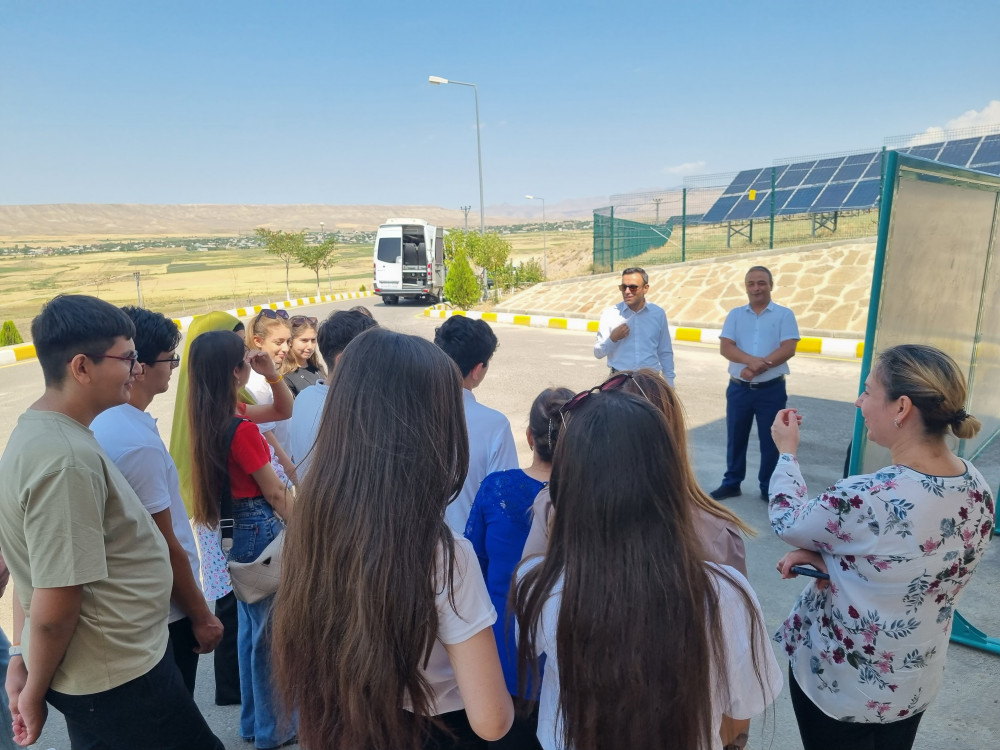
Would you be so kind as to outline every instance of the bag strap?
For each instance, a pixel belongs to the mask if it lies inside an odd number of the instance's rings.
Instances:
[[[234,524],[230,477],[228,467],[228,460],[236,430],[242,422],[247,421],[239,417],[233,417],[227,431],[225,441],[226,448],[224,461],[226,468],[224,473],[220,497],[220,519],[219,523],[223,542],[222,546],[224,551],[228,551],[232,546],[232,541]]]

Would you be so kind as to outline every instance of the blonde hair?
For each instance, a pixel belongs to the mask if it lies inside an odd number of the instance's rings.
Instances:
[[[289,354],[284,361],[279,371],[281,375],[286,375],[295,371],[300,367],[291,343],[310,329],[318,339],[318,322],[315,324],[305,316],[298,315],[290,318]],[[302,366],[311,367],[326,376],[326,371],[320,359],[319,353],[318,340],[313,352]]]
[[[254,350],[260,350],[261,348],[255,340],[255,337],[265,341],[272,330],[280,325],[286,328],[291,336],[291,325],[288,319],[277,316],[273,318],[267,317],[263,310],[255,316],[246,328],[245,335],[245,341],[247,348]]]
[[[683,407],[674,390],[660,374],[651,369],[644,368],[631,373],[631,379],[622,386],[623,390],[639,396],[645,396],[655,408],[663,414],[672,433],[674,441],[678,448],[678,459],[682,464],[681,471],[685,474],[689,491],[689,500],[696,506],[708,513],[733,524],[748,536],[756,536],[756,531],[728,508],[715,500],[702,490],[695,477],[688,456],[686,429]]]
[[[949,429],[958,439],[970,439],[978,433],[982,426],[981,421],[965,412],[967,393],[965,377],[953,359],[941,350],[927,345],[905,344],[886,349],[877,358],[873,373],[887,393],[887,399],[894,401],[905,395],[909,398],[921,416],[926,434],[934,436],[942,435]]]

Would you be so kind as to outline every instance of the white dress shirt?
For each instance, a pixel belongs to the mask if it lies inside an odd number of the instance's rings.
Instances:
[[[594,353],[598,359],[607,357],[609,367],[618,370],[633,370],[649,368],[661,373],[672,386],[675,376],[671,339],[666,312],[657,305],[648,302],[636,313],[623,301],[605,311],[600,319]],[[626,337],[616,342],[610,340],[611,332],[622,323],[626,323],[630,331]]]
[[[322,379],[314,385],[302,390],[294,402],[292,417],[288,421],[289,444],[285,447],[295,465],[300,484],[304,479],[314,456],[312,450],[317,434],[329,387]]]
[[[800,337],[794,313],[789,308],[778,305],[772,301],[759,315],[754,312],[749,304],[735,308],[729,312],[719,336],[734,342],[738,349],[754,357],[764,357],[777,349],[782,342],[792,339],[799,341]],[[789,374],[790,370],[786,361],[753,378],[751,382],[765,382]],[[729,373],[733,378],[742,379],[741,375],[744,365],[733,362],[729,362]]]
[[[509,421],[502,413],[478,403],[470,389],[463,389],[465,414],[469,443],[469,470],[462,490],[446,509],[446,521],[458,536],[463,536],[473,502],[483,480],[490,473],[517,468],[517,454]]]

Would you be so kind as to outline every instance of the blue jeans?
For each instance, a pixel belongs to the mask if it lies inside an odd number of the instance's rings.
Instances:
[[[238,642],[241,700],[240,734],[244,740],[254,741],[257,748],[263,749],[278,747],[295,736],[297,729],[294,717],[284,719],[277,706],[272,678],[270,655],[271,608],[274,600],[272,596],[253,604],[238,602]],[[283,525],[267,502],[261,498],[233,501],[234,533],[229,559],[238,562],[249,562],[255,560],[283,529]]]
[[[13,742],[12,719],[9,709],[7,692],[2,686],[5,681],[10,657],[8,651],[10,643],[3,631],[0,628],[0,680],[4,681],[0,683],[0,716],[0,750],[15,750],[20,747]]]
[[[779,454],[771,436],[770,429],[778,412],[787,405],[786,381],[782,380],[769,387],[752,389],[731,380],[726,392],[727,404],[726,414],[727,436],[727,469],[723,481],[724,486],[739,487],[746,474],[746,455],[752,423],[756,418],[761,458],[758,480],[761,491],[767,493],[771,476],[776,466]]]

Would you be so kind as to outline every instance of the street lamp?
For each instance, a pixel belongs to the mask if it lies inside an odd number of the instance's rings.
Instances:
[[[536,199],[542,201],[543,225],[543,274],[547,279],[547,227],[545,215],[545,200],[543,197],[530,195],[526,195],[525,199]]]
[[[477,149],[479,173],[480,206],[481,234],[485,234],[484,202],[483,195],[483,176],[482,167],[481,148],[480,125],[478,103],[478,89],[476,84],[456,81],[436,76],[429,76],[428,80],[430,84],[438,85],[449,84],[468,86],[473,88],[475,96],[475,105],[477,136]]]

